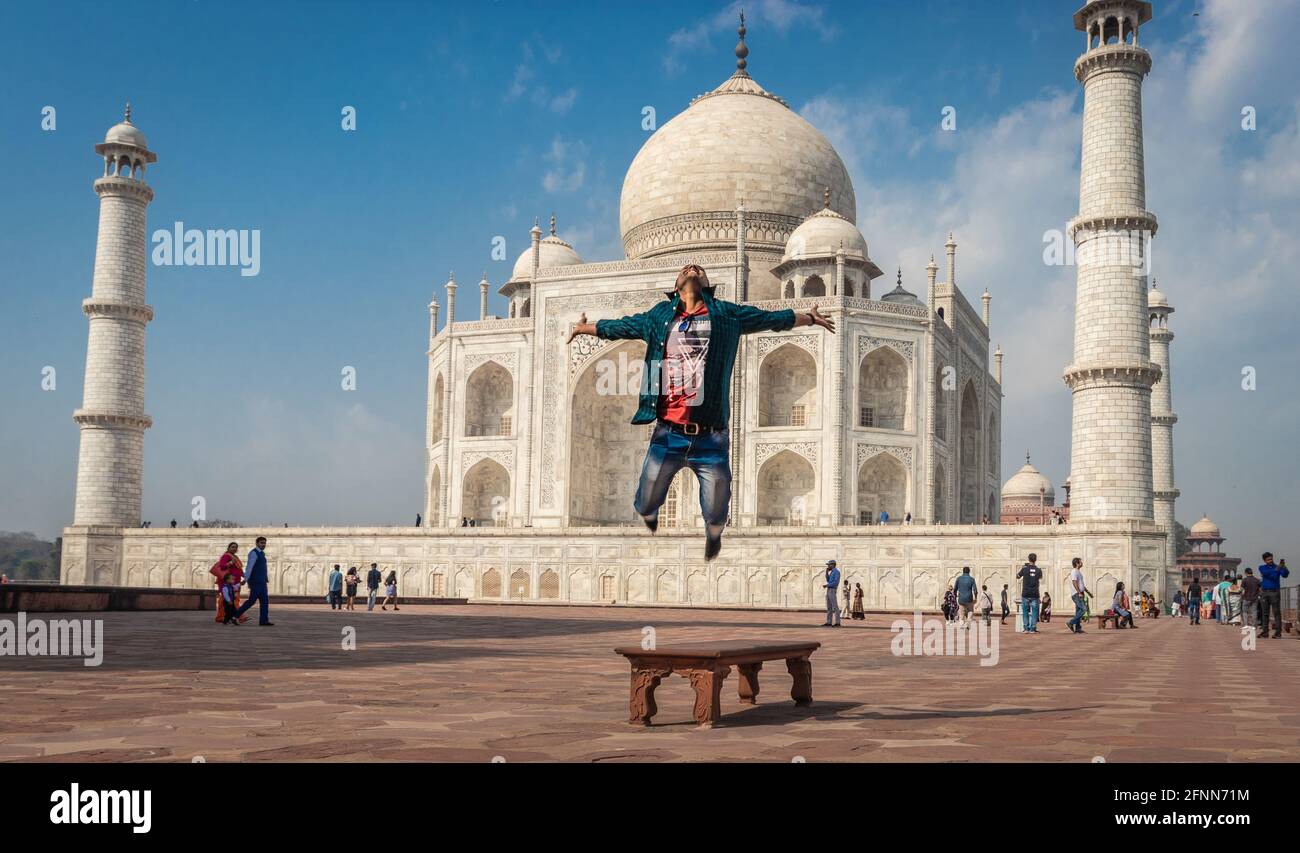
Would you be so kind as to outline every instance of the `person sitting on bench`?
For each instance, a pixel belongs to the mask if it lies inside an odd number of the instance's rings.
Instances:
[[[1124,582],[1118,582],[1112,604],[1112,608],[1117,617],[1116,628],[1124,628],[1126,623],[1128,627],[1135,628],[1133,617],[1128,596],[1124,589]]]

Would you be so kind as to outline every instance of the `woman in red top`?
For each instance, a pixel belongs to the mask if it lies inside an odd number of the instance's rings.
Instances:
[[[238,542],[230,542],[226,550],[221,556],[213,570],[218,593],[216,622],[221,624],[223,603],[220,594],[223,580],[227,574],[233,575],[234,583],[234,605],[237,609],[239,605],[239,590],[243,582],[244,575],[241,561],[237,554],[238,548]],[[247,615],[238,618],[241,623],[247,620]]]

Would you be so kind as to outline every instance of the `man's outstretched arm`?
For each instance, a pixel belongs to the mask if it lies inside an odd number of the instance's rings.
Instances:
[[[835,326],[833,321],[820,314],[815,305],[806,312],[795,312],[789,309],[774,311],[765,311],[750,305],[737,305],[737,318],[743,334],[761,331],[785,331],[794,327],[818,325],[835,334]]]
[[[599,321],[595,323],[589,323],[584,312],[571,328],[566,344],[571,343],[578,335],[592,335],[607,340],[644,339],[645,333],[646,312],[617,319]]]

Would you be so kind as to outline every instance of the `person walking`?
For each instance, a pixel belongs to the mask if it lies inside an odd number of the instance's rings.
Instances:
[[[342,606],[343,575],[340,569],[339,564],[335,564],[331,572],[328,577],[328,590],[327,599],[332,610],[339,610]]]
[[[1259,597],[1261,586],[1260,579],[1256,577],[1252,568],[1248,567],[1244,571],[1244,576],[1241,582],[1242,594],[1242,610],[1243,624],[1255,629],[1259,623],[1258,613]]]
[[[971,575],[969,566],[965,566],[955,582],[955,590],[957,603],[960,608],[962,627],[968,627],[974,608],[977,590],[977,583]]]
[[[851,613],[851,602],[852,592],[851,585],[845,580],[843,588],[843,602],[842,611],[844,612]]]
[[[265,555],[266,537],[260,535],[255,541],[255,548],[249,552],[246,564],[247,568],[246,580],[249,590],[249,597],[237,611],[236,616],[242,616],[255,602],[259,604],[259,626],[271,626],[275,624],[269,620],[269,577],[267,560]]]
[[[219,593],[224,593],[224,578],[228,575],[233,575],[235,579],[234,599],[234,608],[238,608],[241,602],[239,593],[244,581],[243,565],[237,554],[238,548],[238,542],[230,542],[225,551],[210,571],[217,578],[217,589]],[[224,618],[222,596],[218,597],[216,622],[222,622]],[[247,621],[248,616],[244,616],[239,619],[241,623]]]
[[[1262,608],[1260,622],[1259,638],[1267,638],[1269,634],[1270,621],[1272,621],[1275,629],[1271,637],[1280,639],[1282,627],[1280,597],[1280,580],[1289,577],[1289,571],[1284,558],[1275,564],[1272,552],[1265,552],[1262,556],[1263,562],[1259,567],[1260,590],[1259,597]]]
[[[1041,600],[1039,621],[1045,623],[1050,622],[1051,614],[1051,599],[1049,591],[1044,591]]]
[[[385,598],[381,606],[381,610],[387,611],[387,604],[392,602],[394,611],[400,610],[397,604],[397,574],[395,570],[391,570],[385,581]]]
[[[632,506],[652,534],[658,530],[660,511],[676,472],[690,466],[699,481],[699,494],[706,535],[704,557],[707,562],[718,555],[730,505],[732,485],[729,428],[731,381],[740,336],[764,331],[783,332],[799,326],[819,326],[834,334],[836,325],[813,308],[797,314],[789,309],[769,311],[716,298],[705,269],[693,262],[683,266],[668,297],[641,314],[589,323],[584,313],[572,327],[566,345],[582,334],[609,340],[640,340],[645,342],[644,379],[633,424],[655,424]],[[580,474],[599,479],[602,472],[592,471]]]
[[[377,567],[377,563],[372,563],[367,575],[366,581],[368,592],[367,610],[372,612],[376,604],[376,599],[382,578],[382,574]]]
[[[1172,599],[1173,607],[1174,607],[1172,616],[1181,616],[1183,612],[1184,597],[1181,589],[1175,591]]]
[[[240,621],[236,614],[237,606],[238,583],[233,573],[228,573],[225,577],[221,588],[222,624],[240,625]]]
[[[957,620],[958,610],[957,598],[953,587],[950,585],[945,592],[942,607],[943,614],[947,622],[954,622]]]
[[[1215,587],[1216,621],[1221,625],[1228,624],[1230,612],[1228,597],[1232,582],[1231,576],[1225,575]]]
[[[1193,578],[1189,586],[1187,593],[1187,609],[1189,621],[1189,625],[1200,625],[1202,590],[1198,580]]]
[[[1112,603],[1112,609],[1118,617],[1116,621],[1116,628],[1124,628],[1126,621],[1129,628],[1136,628],[1133,617],[1129,597],[1125,591],[1123,582],[1118,582]]]
[[[1076,556],[1072,561],[1072,569],[1068,577],[1068,586],[1071,591],[1071,598],[1075,607],[1074,617],[1066,622],[1067,626],[1073,633],[1080,634],[1085,633],[1082,624],[1087,607],[1087,597],[1091,595],[1090,591],[1087,589],[1082,570],[1083,560]]]
[[[1043,575],[1042,569],[1036,565],[1037,554],[1031,553],[1028,557],[1028,562],[1024,564],[1017,574],[1017,578],[1022,579],[1021,604],[1024,614],[1024,633],[1037,633],[1037,623],[1039,611],[1040,581]]]
[[[993,608],[993,601],[986,584],[981,587],[981,608],[984,625],[991,625],[991,615]]]
[[[360,578],[357,570],[355,566],[349,568],[348,572],[344,579],[345,589],[346,609],[350,611],[356,610],[354,605]]]
[[[1005,626],[1005,621],[1010,614],[1009,601],[1008,603],[1009,587],[1008,583],[1003,585],[1000,598],[1001,612],[1001,624]]]
[[[854,591],[853,604],[851,614],[852,620],[865,620],[865,613],[863,601],[864,595],[860,583],[854,583]]]
[[[824,589],[826,589],[826,621],[822,627],[840,627],[841,619],[837,590],[841,577],[836,561],[832,559],[826,564]]]

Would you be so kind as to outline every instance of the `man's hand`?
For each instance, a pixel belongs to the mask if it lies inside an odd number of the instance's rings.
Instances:
[[[580,317],[578,322],[571,327],[569,336],[566,342],[566,346],[572,342],[578,335],[596,335],[595,325],[588,322],[584,312]]]
[[[820,314],[815,304],[806,314],[797,314],[795,326],[815,325],[823,327],[833,334],[835,333],[835,326],[832,320]]]

